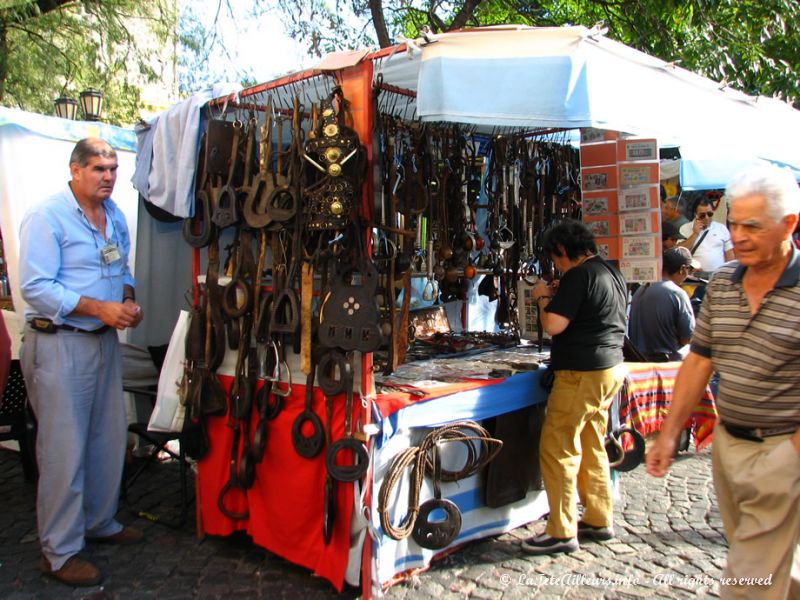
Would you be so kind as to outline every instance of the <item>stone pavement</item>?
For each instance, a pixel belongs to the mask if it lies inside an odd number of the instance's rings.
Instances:
[[[435,563],[429,570],[387,590],[386,598],[484,598],[488,599],[557,598],[592,599],[717,597],[716,578],[721,575],[726,549],[711,480],[710,451],[690,451],[680,455],[666,479],[649,478],[642,466],[624,475],[621,495],[615,507],[617,539],[606,543],[586,543],[576,553],[551,557],[532,557],[522,554],[518,544],[542,524],[533,524],[498,537],[473,542]],[[196,538],[193,521],[178,530],[137,517],[122,507],[119,520],[144,529],[147,542],[134,546],[87,545],[83,555],[101,568],[105,576],[102,586],[72,589],[41,575],[38,569],[39,552],[35,518],[35,486],[24,483],[18,454],[0,449],[0,599],[38,599],[86,598],[94,600],[199,599],[350,598],[361,597],[358,589],[347,589],[340,595],[326,582],[252,544],[246,536]],[[144,509],[173,517],[177,514],[178,480],[176,464],[162,463],[149,470],[131,491],[131,500]]]

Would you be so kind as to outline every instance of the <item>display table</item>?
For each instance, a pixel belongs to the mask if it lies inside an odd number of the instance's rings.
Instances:
[[[675,379],[682,362],[669,362],[667,363],[626,363],[629,373],[620,392],[619,421],[622,426],[631,426],[644,436],[660,431],[664,419],[670,408]],[[697,450],[702,449],[711,443],[713,438],[713,430],[717,417],[713,394],[707,385],[704,394],[699,404],[693,412],[686,426],[691,428]]]
[[[393,457],[409,446],[418,444],[429,428],[464,419],[480,421],[546,401],[547,395],[538,383],[544,368],[536,372],[519,373],[501,381],[491,380],[481,387],[411,404],[384,417],[381,421],[381,434],[375,445],[372,482],[373,490],[368,512],[372,546],[372,582],[383,589],[404,573],[426,567],[439,555],[449,552],[453,548],[469,541],[503,533],[542,517],[548,510],[544,491],[531,490],[524,499],[496,509],[485,506],[483,495],[484,472],[457,482],[441,484],[441,495],[457,504],[462,516],[462,530],[447,548],[437,551],[421,548],[411,537],[398,541],[387,536],[381,528],[377,494]],[[407,511],[407,486],[402,486],[389,513],[396,524]],[[426,477],[419,502],[433,497],[433,486]],[[450,456],[453,466],[463,464],[463,455]],[[379,408],[387,406],[379,397],[377,404]],[[443,468],[448,457],[442,454]],[[531,453],[536,442],[531,439]]]
[[[547,400],[539,384],[539,372],[526,372],[507,377],[475,379],[466,378],[430,389],[424,397],[401,393],[379,394],[372,404],[373,420],[370,445],[371,465],[363,490],[356,484],[336,483],[336,516],[331,543],[324,545],[322,531],[326,468],[324,451],[310,460],[297,455],[291,440],[292,425],[305,406],[305,386],[295,383],[277,418],[269,423],[266,449],[262,462],[257,465],[254,485],[245,492],[233,488],[224,501],[228,509],[249,512],[247,519],[234,520],[222,513],[218,504],[220,493],[229,477],[233,432],[224,416],[208,418],[209,452],[198,464],[198,521],[203,534],[228,535],[240,529],[252,537],[254,543],[329,580],[340,591],[345,581],[355,586],[361,583],[362,546],[369,539],[372,558],[370,580],[374,590],[387,585],[400,573],[428,565],[435,555],[467,541],[507,531],[542,516],[547,511],[544,492],[531,491],[524,500],[494,510],[483,506],[481,474],[442,486],[442,496],[455,502],[464,516],[461,532],[448,548],[438,552],[420,549],[412,539],[394,541],[381,532],[376,495],[388,465],[397,452],[418,442],[428,428],[463,419],[479,421]],[[344,434],[344,398],[341,394],[333,403],[333,440]],[[321,390],[314,388],[313,411],[325,421],[325,401]],[[400,486],[396,505],[392,510],[404,515],[407,490]],[[429,482],[424,483],[420,501],[433,497]],[[232,376],[219,375],[226,389],[232,384]],[[354,415],[362,408],[356,395]]]
[[[230,509],[250,512],[247,519],[233,520],[221,512],[218,505],[219,494],[228,479],[233,432],[224,416],[208,419],[210,451],[198,464],[198,510],[202,533],[226,536],[238,530],[246,531],[258,545],[329,580],[340,591],[345,581],[356,586],[365,581],[361,565],[369,569],[370,590],[376,594],[407,574],[428,567],[435,558],[468,541],[503,533],[542,517],[548,510],[545,492],[531,489],[523,499],[497,508],[487,507],[484,496],[484,471],[461,481],[441,483],[441,496],[455,502],[463,518],[460,532],[448,546],[436,551],[420,547],[411,537],[395,541],[381,529],[379,491],[395,455],[417,444],[433,428],[460,420],[486,421],[491,418],[545,402],[547,395],[538,382],[544,369],[508,373],[494,368],[489,355],[473,362],[472,369],[483,368],[483,375],[468,370],[446,381],[415,382],[415,394],[399,391],[378,394],[371,403],[373,423],[369,426],[371,467],[361,487],[357,484],[336,484],[336,518],[330,544],[323,543],[322,528],[326,471],[324,451],[312,459],[302,458],[294,449],[291,438],[292,425],[305,406],[305,386],[294,384],[280,414],[270,423],[264,460],[257,465],[255,483],[246,493],[234,489],[225,500]],[[629,373],[618,397],[619,411],[611,420],[634,427],[644,435],[658,431],[668,410],[679,363],[627,363]],[[698,449],[708,445],[717,415],[709,388],[690,420]],[[409,477],[405,474],[395,489],[387,511],[392,523],[396,526],[407,512]],[[443,468],[455,469],[464,462],[465,448],[460,444],[445,444],[442,453]],[[344,397],[339,395],[333,402],[333,440],[344,433]],[[314,389],[312,410],[324,420],[325,401],[320,389]],[[432,483],[425,477],[420,496],[420,503],[434,496]],[[436,370],[425,361],[412,368],[411,378]],[[227,389],[233,378],[223,375],[219,377]],[[360,399],[354,402],[354,415],[362,409]],[[365,542],[369,561],[361,561]]]

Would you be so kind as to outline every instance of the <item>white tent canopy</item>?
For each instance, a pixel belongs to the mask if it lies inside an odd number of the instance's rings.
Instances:
[[[408,51],[395,53],[377,60],[376,69],[384,83],[417,92],[416,115],[424,121],[460,122],[491,129],[509,127],[517,129],[594,127],[656,137],[660,143],[690,148],[694,159],[703,161],[694,171],[691,188],[720,187],[717,161],[738,160],[737,166],[766,160],[800,170],[800,112],[776,99],[750,96],[606,38],[601,33],[581,27],[541,28],[501,26],[429,36],[430,43],[420,39],[407,45]],[[703,180],[703,169],[715,168],[713,186]]]

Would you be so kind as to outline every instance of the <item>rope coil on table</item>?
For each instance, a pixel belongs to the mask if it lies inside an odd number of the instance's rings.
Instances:
[[[432,454],[437,444],[459,442],[467,447],[467,459],[463,467],[457,471],[441,470],[441,481],[455,481],[469,477],[478,472],[497,456],[503,445],[502,441],[491,437],[487,430],[474,421],[457,421],[433,430],[424,437],[418,446],[410,447],[395,455],[379,490],[378,507],[382,529],[390,538],[397,540],[405,539],[411,534],[420,511],[420,494],[425,474],[432,474],[434,470]],[[409,466],[411,466],[411,484],[409,490],[408,511],[398,526],[392,524],[388,509],[393,490]]]

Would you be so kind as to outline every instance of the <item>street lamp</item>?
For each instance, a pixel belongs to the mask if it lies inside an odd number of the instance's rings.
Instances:
[[[101,120],[103,96],[100,91],[92,88],[88,88],[80,93],[80,101],[86,121],[97,121]]]
[[[62,95],[54,101],[55,105],[56,115],[61,118],[66,119],[74,120],[76,116],[78,106],[78,102],[73,98],[67,96],[62,93]]]

